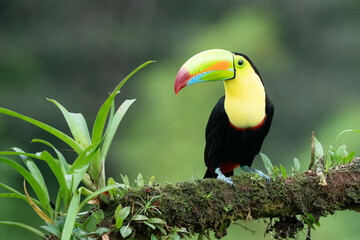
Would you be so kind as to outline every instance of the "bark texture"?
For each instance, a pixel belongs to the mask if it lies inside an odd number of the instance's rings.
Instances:
[[[216,179],[209,179],[181,182],[174,184],[163,184],[130,191],[128,195],[120,202],[116,203],[114,208],[120,203],[124,206],[131,206],[134,214],[140,207],[138,203],[141,198],[148,199],[156,198],[152,205],[161,211],[162,215],[155,211],[149,212],[149,217],[157,217],[166,221],[167,229],[173,227],[184,228],[190,233],[203,233],[213,229],[217,238],[226,235],[226,229],[233,220],[247,220],[263,218],[275,218],[277,222],[267,229],[275,231],[277,237],[293,237],[296,232],[303,227],[303,223],[294,217],[298,215],[312,214],[316,219],[339,210],[351,210],[360,211],[360,159],[356,159],[349,165],[330,169],[324,178],[320,176],[314,171],[307,171],[289,176],[284,180],[283,176],[279,176],[268,185],[264,179],[260,179],[251,173],[233,177],[235,189],[229,185]],[[152,230],[146,225],[138,222],[129,226],[134,230],[132,236],[136,239],[149,239],[150,235],[160,236],[161,232],[156,229]],[[112,239],[121,239],[120,234],[114,234]],[[109,213],[108,223],[114,222]],[[114,209],[109,208],[104,210],[111,213]]]

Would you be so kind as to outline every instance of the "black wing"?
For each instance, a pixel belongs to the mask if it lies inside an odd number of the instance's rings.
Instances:
[[[266,116],[266,120],[264,128],[265,136],[268,134],[272,121],[274,113],[274,106],[271,101],[266,94],[266,106],[265,110]]]
[[[228,118],[224,109],[224,105],[225,95],[218,100],[218,101],[211,113],[207,124],[205,136],[206,138],[206,144],[205,148],[204,157],[205,163],[207,167],[210,167],[211,158],[215,158],[219,151],[219,149],[223,143],[225,132],[224,126],[228,123]]]

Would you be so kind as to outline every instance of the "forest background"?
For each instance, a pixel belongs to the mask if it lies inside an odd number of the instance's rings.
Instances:
[[[176,97],[174,93],[173,86],[177,71],[188,58],[203,50],[217,48],[244,53],[250,57],[259,69],[268,93],[275,106],[275,114],[272,128],[262,150],[276,165],[281,164],[290,172],[294,157],[298,157],[304,171],[310,160],[310,139],[312,130],[325,147],[331,144],[337,147],[346,143],[349,151],[360,151],[360,135],[352,133],[345,134],[336,142],[336,135],[345,129],[360,129],[360,80],[360,2],[352,0],[337,1],[333,0],[305,0],[300,2],[278,1],[173,1],[166,0],[93,2],[2,0],[0,4],[0,106],[5,107],[35,118],[61,129],[67,130],[61,114],[46,98],[52,98],[62,103],[71,112],[82,112],[87,119],[94,119],[97,110],[120,79],[145,60],[157,60],[156,64],[149,65],[127,83],[119,96],[118,103],[125,99],[137,99],[126,115],[118,131],[107,162],[107,175],[121,182],[120,173],[126,174],[133,180],[139,172],[145,177],[155,176],[158,182],[176,182],[203,177],[205,170],[203,156],[205,126],[212,108],[224,92],[222,84],[200,84],[184,90]],[[11,147],[19,147],[28,152],[42,151],[42,146],[30,142],[34,137],[49,140],[70,157],[64,144],[41,130],[17,120],[0,115],[0,150],[7,150]],[[320,220],[321,226],[311,235],[316,239],[358,239],[358,226],[360,215],[353,212],[344,211]],[[11,199],[0,199],[0,220],[20,221],[36,227],[42,225],[41,220],[24,201]],[[264,221],[243,223],[256,232],[255,235],[239,226],[233,224],[226,239],[270,239],[270,235],[264,238]],[[0,181],[17,189],[22,189],[22,178],[7,166],[0,165]],[[38,239],[24,230],[8,226],[0,226],[0,239]],[[53,196],[57,187],[55,179],[48,170],[47,184],[54,184]],[[265,170],[262,162],[258,157],[252,166]],[[41,165],[46,173],[46,166]]]

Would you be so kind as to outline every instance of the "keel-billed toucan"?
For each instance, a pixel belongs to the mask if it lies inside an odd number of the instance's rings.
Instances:
[[[212,81],[223,81],[225,89],[225,96],[220,98],[211,113],[206,129],[205,163],[208,168],[204,178],[217,178],[233,185],[231,178],[234,169],[241,166],[244,171],[249,172],[255,172],[269,180],[269,178],[259,170],[251,168],[254,158],[259,152],[265,138],[269,131],[273,116],[274,108],[272,103],[267,95],[259,72],[255,66],[248,57],[242,54],[219,49],[214,49],[202,52],[192,57],[181,67],[176,77],[175,84],[175,90],[176,96],[182,88],[188,85],[201,82]]]

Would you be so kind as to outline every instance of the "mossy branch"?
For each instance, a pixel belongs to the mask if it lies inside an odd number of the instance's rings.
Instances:
[[[235,189],[227,184],[216,179],[209,179],[184,182],[173,184],[162,184],[158,186],[150,186],[135,190],[131,190],[127,196],[120,202],[115,204],[116,206],[120,203],[124,206],[130,206],[134,215],[139,209],[138,203],[140,198],[147,199],[157,197],[153,204],[162,214],[155,211],[148,211],[149,216],[160,218],[166,221],[168,228],[186,229],[189,233],[202,233],[211,230],[215,231],[215,236],[219,238],[226,234],[226,229],[231,222],[238,220],[247,220],[265,218],[277,218],[279,222],[287,222],[293,224],[294,216],[310,214],[317,219],[328,214],[332,214],[338,210],[351,210],[360,211],[360,162],[358,158],[349,165],[330,169],[326,176],[326,185],[324,179],[317,175],[315,171],[308,171],[291,175],[285,180],[280,176],[268,185],[264,179],[258,179],[254,174],[245,174],[233,177]],[[132,236],[136,239],[149,239],[151,234],[160,236],[161,232],[157,230],[152,230],[146,225],[138,222],[130,225],[134,230]],[[272,226],[278,237],[285,236],[292,236],[297,230],[291,233],[287,225],[282,229],[276,226]],[[121,239],[119,234],[115,234],[113,239]],[[107,213],[115,211],[108,207]],[[108,218],[108,223],[115,221]]]

